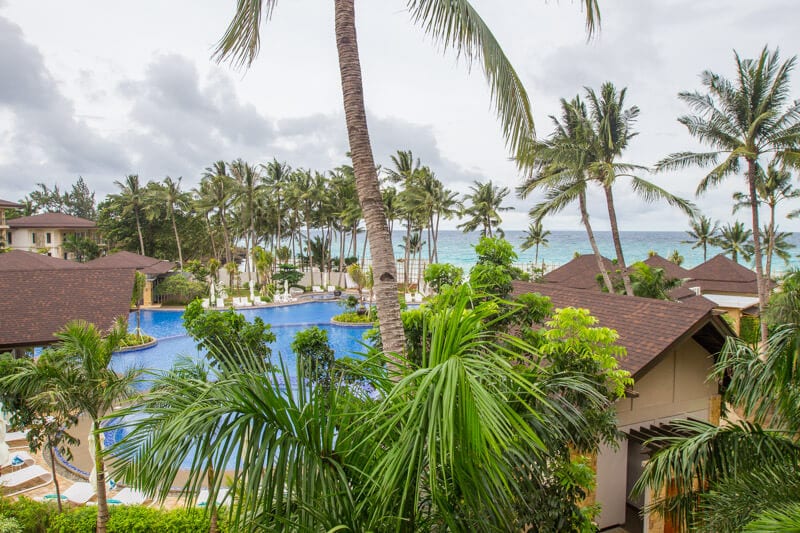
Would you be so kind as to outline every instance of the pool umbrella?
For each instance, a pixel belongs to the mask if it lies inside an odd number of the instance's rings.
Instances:
[[[284,280],[284,287],[286,300],[288,301],[290,295],[289,294],[288,280]]]
[[[250,296],[250,301],[253,302],[255,301],[254,288],[254,284],[251,279],[249,284]]]
[[[6,425],[4,416],[0,416],[0,467],[8,461],[10,456],[9,447],[5,441],[6,433]]]
[[[210,285],[210,297],[209,299],[212,306],[216,306],[216,297],[215,288],[215,284],[212,280],[212,282]]]

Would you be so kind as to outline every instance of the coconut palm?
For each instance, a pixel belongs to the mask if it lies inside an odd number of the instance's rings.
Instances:
[[[89,416],[92,421],[92,430],[95,436],[94,451],[97,486],[97,533],[105,533],[108,516],[105,479],[105,457],[102,451],[102,433],[99,421],[117,405],[133,393],[133,386],[141,372],[135,368],[120,373],[110,368],[111,357],[126,334],[124,321],[120,320],[107,332],[103,332],[94,325],[83,321],[72,321],[55,334],[58,341],[54,348],[46,350],[40,357],[48,358],[47,375],[39,375],[40,365],[30,365],[8,378],[8,385],[21,390],[33,382],[46,383],[46,393],[59,402]]]
[[[257,169],[241,159],[237,159],[229,165],[230,173],[237,185],[232,201],[233,206],[238,207],[242,221],[242,226],[246,228],[246,243],[247,249],[245,265],[246,271],[250,273],[254,272],[254,260],[251,249],[257,244],[256,227],[256,220],[259,216],[258,209],[260,202],[261,196],[265,191],[265,187],[262,182],[262,178]]]
[[[550,231],[544,229],[540,221],[535,221],[537,222],[530,223],[528,228],[522,236],[523,242],[520,246],[523,251],[535,247],[535,254],[534,263],[538,262],[539,245],[547,247],[549,243],[547,236],[550,235]]]
[[[264,178],[270,198],[274,200],[275,204],[276,232],[276,237],[275,248],[280,247],[283,235],[282,224],[286,208],[285,197],[290,175],[292,170],[290,166],[284,162],[278,162],[275,158],[273,161],[265,165],[261,165],[264,173]]]
[[[708,217],[701,215],[690,219],[690,231],[686,232],[692,240],[680,241],[685,244],[692,244],[692,249],[702,247],[703,251],[703,262],[707,261],[707,249],[710,244],[712,246],[716,245],[719,229],[719,221],[713,221]]]
[[[618,178],[625,177],[630,178],[633,191],[647,202],[662,200],[690,215],[694,215],[694,207],[691,203],[672,194],[660,187],[631,173],[645,171],[646,167],[617,161],[627,147],[631,139],[637,135],[632,129],[640,111],[637,106],[625,107],[626,88],[619,90],[611,82],[606,82],[601,87],[599,95],[589,88],[585,88],[589,105],[592,130],[594,134],[590,145],[593,153],[589,173],[602,186],[605,195],[612,237],[615,249],[618,267],[627,295],[634,295],[624,256],[619,231],[613,194],[613,188]]]
[[[681,92],[678,97],[686,102],[696,114],[679,117],[692,135],[710,146],[712,151],[703,153],[683,152],[672,154],[658,163],[656,167],[661,170],[713,165],[713,169],[702,179],[697,189],[697,194],[702,194],[728,177],[739,173],[744,163],[752,219],[753,247],[759,299],[759,313],[763,312],[769,297],[763,267],[757,191],[759,159],[770,154],[779,163],[795,164],[800,156],[800,102],[790,100],[789,76],[796,63],[795,56],[781,64],[777,50],[772,53],[765,47],[757,59],[741,59],[735,51],[736,79],[730,80],[709,70],[702,73],[702,82],[708,92]],[[762,321],[761,339],[766,342],[767,334],[766,323]]]
[[[396,265],[368,131],[355,21],[354,0],[336,0],[334,4],[335,30],[349,143],[357,184],[358,195],[363,209],[375,272],[377,307],[384,347],[391,352],[402,353],[404,340],[397,290]],[[425,31],[446,46],[454,48],[468,59],[481,61],[489,84],[504,135],[513,152],[518,152],[524,144],[534,137],[533,122],[527,95],[516,73],[486,24],[466,0],[448,1],[436,0],[431,2],[411,1],[408,6],[412,19],[423,27]],[[217,58],[229,58],[240,64],[251,65],[259,49],[262,14],[268,20],[278,0],[256,0],[237,3],[237,11],[217,49]],[[590,34],[599,20],[597,0],[583,0],[587,28]]]
[[[654,509],[668,517],[678,529],[696,531],[796,531],[796,526],[788,527],[789,522],[796,524],[800,516],[800,471],[796,468],[800,457],[800,412],[797,394],[798,386],[798,323],[778,326],[763,347],[752,346],[740,339],[729,336],[709,379],[727,382],[722,404],[734,406],[742,419],[720,426],[694,420],[675,421],[671,423],[676,435],[655,438],[646,444],[656,451],[646,464],[643,474],[634,490],[639,493],[649,490],[660,496],[654,503]]]
[[[737,221],[733,224],[726,224],[720,231],[716,244],[726,253],[730,254],[732,260],[738,263],[738,259],[740,254],[745,261],[750,261],[753,254],[754,248],[752,242],[752,234],[751,230],[745,228],[742,222]]]
[[[123,208],[123,213],[133,213],[135,219],[140,248],[140,254],[145,255],[143,235],[142,233],[140,215],[144,202],[142,191],[140,184],[138,174],[127,175],[124,182],[116,181],[113,183],[121,189],[118,196]]]
[[[181,243],[175,218],[175,213],[176,209],[180,211],[188,208],[190,201],[190,195],[180,190],[181,176],[176,181],[167,175],[163,181],[163,186],[156,191],[156,200],[162,202],[166,207],[168,216],[171,222],[177,246],[179,261],[179,268],[183,270],[183,259]]]
[[[579,206],[579,211],[597,266],[603,280],[605,289],[609,292],[614,292],[614,288],[596,241],[587,208],[586,193],[590,177],[590,166],[592,162],[590,146],[593,133],[589,124],[588,113],[585,105],[578,96],[569,102],[561,98],[561,117],[549,116],[555,129],[546,141],[532,142],[519,162],[520,166],[530,169],[530,174],[516,190],[518,196],[524,199],[538,189],[545,189],[545,199],[530,210],[529,214],[536,224],[540,222],[548,215],[558,213],[569,205],[577,201]]]
[[[232,243],[228,217],[232,201],[235,193],[236,185],[235,181],[228,175],[226,162],[218,161],[211,166],[206,168],[201,180],[197,202],[199,209],[204,210],[215,210],[223,229],[226,262],[232,262]]]
[[[457,226],[465,233],[481,228],[481,236],[493,237],[493,227],[500,238],[505,235],[499,225],[503,222],[499,212],[512,210],[513,207],[503,207],[502,202],[510,192],[509,188],[495,186],[491,180],[485,183],[476,180],[470,187],[471,193],[464,195],[464,202],[469,202],[469,206],[464,208],[462,215],[469,218]]]
[[[663,269],[651,267],[643,262],[638,262],[631,265],[631,280],[635,296],[657,299],[670,300],[668,292],[682,285],[685,280],[676,278],[668,278]]]

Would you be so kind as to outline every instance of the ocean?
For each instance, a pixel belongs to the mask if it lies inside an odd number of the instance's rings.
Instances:
[[[691,268],[703,262],[703,250],[681,241],[690,239],[684,231],[652,232],[624,231],[620,233],[626,264],[646,259],[652,250],[664,257],[669,257],[675,249],[684,257],[683,268]],[[548,237],[549,243],[546,247],[540,246],[538,263],[545,262],[549,267],[561,265],[571,260],[576,253],[587,254],[592,252],[585,231],[552,231]],[[447,231],[441,230],[438,238],[439,262],[452,263],[467,270],[477,261],[474,246],[480,240],[480,234],[476,232],[466,234],[460,231]],[[519,248],[524,240],[524,231],[506,231],[505,237],[514,247],[519,257],[518,263],[533,263],[535,252],[533,248],[523,251]],[[776,257],[773,261],[775,273],[785,270],[790,266],[800,267],[800,260],[797,256],[800,251],[800,233],[793,233],[788,240],[798,248],[793,249],[790,265],[786,265],[783,261]],[[597,231],[595,234],[598,246],[602,254],[611,259],[616,258],[610,231]],[[401,246],[405,232],[396,230],[392,233],[396,258],[404,258],[404,252]],[[708,246],[708,259],[723,251],[719,248]],[[423,259],[427,258],[427,243],[423,248]],[[754,266],[745,262],[740,258],[739,262],[750,267]]]

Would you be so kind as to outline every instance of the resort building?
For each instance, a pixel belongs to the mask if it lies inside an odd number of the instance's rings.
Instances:
[[[5,248],[7,244],[9,227],[6,220],[6,210],[22,208],[22,205],[12,202],[6,200],[0,199],[0,249]]]
[[[550,284],[514,282],[514,295],[536,292],[549,297],[555,308],[575,307],[588,309],[600,326],[614,329],[619,335],[618,344],[626,348],[627,356],[619,361],[620,367],[630,372],[634,380],[631,392],[616,404],[618,427],[626,436],[615,447],[603,446],[597,456],[597,482],[595,500],[603,506],[598,522],[601,529],[622,525],[627,531],[663,531],[656,516],[639,517],[647,501],[630,497],[631,488],[641,475],[648,451],[642,444],[654,432],[668,431],[670,420],[690,417],[718,424],[720,413],[719,384],[707,380],[716,355],[722,347],[726,337],[734,334],[710,301],[698,296],[683,302],[674,302],[604,293],[597,290],[582,290]]]
[[[54,334],[72,320],[85,320],[101,328],[109,328],[118,317],[128,318],[134,278],[134,269],[111,269],[91,268],[86,265],[31,252],[13,250],[0,255],[0,293],[3,297],[0,301],[0,352],[13,351],[20,354],[30,348],[47,345],[56,341]]]
[[[154,289],[161,280],[168,276],[171,271],[175,269],[176,263],[170,261],[162,260],[126,251],[121,251],[87,262],[86,266],[91,268],[114,269],[132,269],[141,272],[146,275],[146,281],[143,298],[143,305],[148,306],[157,302],[154,296]]]
[[[39,253],[68,260],[75,259],[75,255],[64,248],[65,241],[71,236],[98,240],[96,222],[60,213],[46,213],[7,220],[6,240],[7,246],[14,250],[22,250]]]

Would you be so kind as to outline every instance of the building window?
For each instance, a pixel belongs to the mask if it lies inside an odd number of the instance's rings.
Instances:
[[[11,231],[7,231],[7,243],[8,245],[12,245],[12,233]]]
[[[31,232],[31,240],[32,244],[36,244],[36,234],[35,232]]]
[[[49,233],[46,233],[46,242],[47,244],[51,244],[51,233],[47,232]]]

